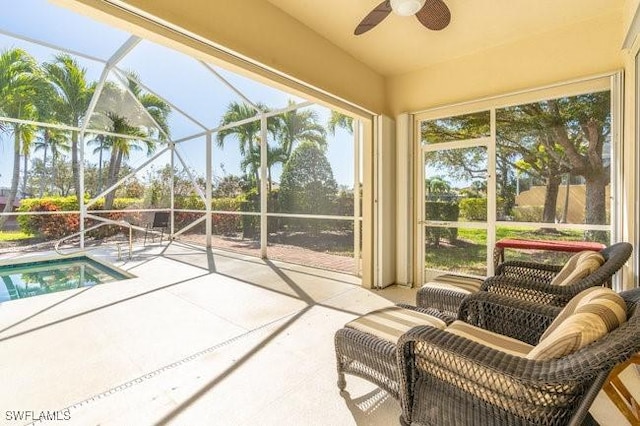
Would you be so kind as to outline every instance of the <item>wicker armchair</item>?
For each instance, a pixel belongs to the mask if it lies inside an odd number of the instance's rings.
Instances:
[[[556,306],[563,306],[578,293],[589,287],[610,285],[611,277],[625,264],[632,252],[632,245],[626,242],[620,242],[605,248],[600,251],[605,260],[603,265],[586,277],[566,286],[554,286],[549,283],[563,267],[524,262],[513,261],[502,263],[498,268],[495,276],[487,279],[481,286],[481,290],[543,304],[550,304]]]
[[[430,327],[415,327],[399,339],[397,356],[400,364],[402,423],[414,425],[577,425],[594,423],[588,410],[611,370],[615,365],[628,359],[640,349],[640,288],[621,294],[627,306],[627,321],[598,340],[569,355],[542,361],[515,356],[463,337]],[[561,309],[483,292],[466,297],[459,311],[459,319],[478,327],[535,344]]]
[[[560,266],[518,261],[508,261],[499,265],[495,276],[487,278],[479,287],[479,291],[486,291],[511,297],[543,304],[550,304],[556,306],[564,306],[570,299],[583,290],[590,287],[607,285],[613,276],[624,264],[632,253],[632,245],[625,242],[620,242],[607,247],[600,251],[605,260],[604,264],[593,273],[586,277],[566,286],[552,286],[550,283],[563,266]],[[457,291],[448,287],[426,286],[417,291],[416,302],[417,306],[437,309],[451,316],[455,316],[462,301],[469,293]]]

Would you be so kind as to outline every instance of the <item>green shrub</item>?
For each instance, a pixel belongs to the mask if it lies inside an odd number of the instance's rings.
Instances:
[[[458,221],[460,210],[459,206],[457,202],[434,201],[427,201],[425,204],[425,216],[427,220],[444,221]],[[446,238],[450,243],[454,243],[457,239],[458,228],[453,228],[427,227],[426,234],[427,243],[438,247],[442,238]]]
[[[50,239],[57,239],[75,232],[79,229],[79,216],[76,212],[72,214],[62,214],[40,215],[19,216],[18,221],[21,231]],[[60,205],[56,203],[55,197],[38,200],[31,199],[23,200],[18,211],[33,212],[50,212],[65,211],[59,207],[64,204],[65,199]],[[78,209],[76,204],[75,211]],[[67,210],[75,210],[72,208]]]
[[[212,233],[220,235],[234,235],[242,231],[242,219],[240,215],[234,214],[212,214]],[[231,211],[235,212],[240,211],[243,200],[242,196],[232,197],[216,198],[212,200],[212,210],[216,211]]]
[[[199,196],[194,195],[190,196],[176,198],[175,204],[177,209],[192,210],[201,210],[203,213],[189,212],[177,212],[175,215],[175,224],[178,229],[185,227],[194,221],[202,217],[205,212],[205,204]],[[242,231],[242,216],[234,214],[214,214],[212,216],[212,233],[220,235],[232,235]],[[221,211],[238,212],[242,210],[245,199],[242,195],[237,197],[233,197],[213,198],[211,207],[213,211]],[[200,233],[204,232],[206,224],[203,222],[190,229],[191,233]]]
[[[543,206],[515,206],[513,212],[514,220],[518,222],[541,222],[543,215]]]
[[[32,215],[19,216],[18,221],[21,231],[50,239],[57,239],[79,231],[79,213],[70,213],[68,214]],[[79,211],[77,196],[67,197],[49,197],[25,199],[21,201],[18,212],[45,212],[68,211]],[[106,225],[86,233],[88,237],[103,238],[124,232],[125,228],[115,225]],[[99,213],[104,204],[104,199],[98,199],[90,208],[90,213],[113,220],[122,220],[126,214],[119,212]],[[126,198],[114,199],[114,210],[122,210],[137,208],[141,205],[141,199]],[[85,228],[93,226],[99,222],[91,219],[85,219]],[[127,220],[130,221],[131,214],[128,214]]]
[[[487,221],[487,198],[465,198],[459,201],[460,211],[460,215],[468,221]]]

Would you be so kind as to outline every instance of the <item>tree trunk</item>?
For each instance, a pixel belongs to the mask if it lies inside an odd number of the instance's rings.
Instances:
[[[20,130],[14,126],[14,156],[12,178],[10,190],[9,194],[6,200],[6,204],[3,211],[4,213],[13,212],[13,205],[16,198],[18,188],[20,167]],[[0,219],[0,229],[2,229],[8,217],[3,215]]]
[[[46,171],[47,161],[48,142],[47,137],[45,132],[45,144],[43,158],[43,166],[39,188],[39,198],[42,198],[44,194],[45,182],[46,177],[47,175]]]
[[[110,160],[109,171],[109,176],[107,184],[107,187],[111,187],[113,185],[118,181],[118,177],[123,155],[121,150],[118,149],[116,153],[113,153]],[[112,209],[115,197],[116,189],[115,188],[105,195],[105,200],[104,209],[108,210]]]
[[[29,154],[25,153],[23,159],[23,170],[24,170],[22,186],[22,197],[26,197],[27,193],[27,188],[28,168],[28,155]]]
[[[571,173],[567,173],[567,180],[565,188],[565,193],[564,202],[563,213],[561,221],[561,223],[567,223],[569,205],[570,193],[571,177]]]
[[[79,177],[80,173],[79,169],[78,148],[78,134],[74,131],[72,134],[71,142],[72,166],[72,174],[74,185],[74,189],[77,196],[79,200],[82,195],[80,192],[80,184]]]
[[[600,176],[586,178],[586,200],[585,223],[588,224],[606,224],[606,195],[605,190],[607,181],[606,177]]]
[[[102,181],[103,159],[102,160],[103,153],[103,143],[101,138],[100,141],[100,145],[98,171],[98,177],[97,192],[98,194],[102,192]],[[99,138],[102,136],[98,136]]]
[[[603,173],[589,174],[586,178],[586,197],[585,224],[606,224],[606,186],[608,179],[604,172]],[[584,236],[588,240],[599,241],[608,245],[609,239],[606,231],[587,231]]]
[[[52,154],[52,167],[50,191],[51,194],[54,195],[54,189],[56,185],[57,174],[56,167],[56,159],[57,155],[54,151]]]
[[[556,214],[557,198],[559,191],[559,187],[561,183],[561,177],[553,175],[547,178],[547,181],[542,221],[545,223],[555,223],[556,218]]]

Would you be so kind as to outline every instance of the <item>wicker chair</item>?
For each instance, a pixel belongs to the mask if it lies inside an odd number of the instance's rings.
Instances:
[[[612,277],[624,264],[632,254],[632,245],[625,242],[620,242],[607,247],[600,251],[605,260],[604,264],[590,275],[572,284],[564,286],[553,286],[549,284],[563,266],[560,266],[518,261],[508,261],[499,265],[495,276],[487,278],[481,285],[479,290],[544,304],[548,304],[556,306],[564,306],[570,299],[583,290],[590,287],[608,285]],[[437,309],[452,316],[456,315],[459,307],[467,293],[448,288],[429,287],[425,286],[418,291],[416,298],[416,304],[420,307]]]
[[[611,370],[615,365],[628,359],[640,350],[640,288],[621,294],[627,306],[627,321],[598,340],[569,355],[543,361],[518,357],[451,333],[431,327],[417,327],[404,334],[398,342],[397,354],[400,365],[402,414],[401,423],[415,425],[570,425],[593,424],[593,418],[588,414],[588,410]],[[479,292],[466,298],[460,308],[459,318],[469,324],[504,335],[517,338],[533,346],[561,309],[483,292]]]

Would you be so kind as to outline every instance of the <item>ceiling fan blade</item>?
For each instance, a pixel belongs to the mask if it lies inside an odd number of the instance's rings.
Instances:
[[[386,0],[382,2],[374,9],[359,23],[354,32],[355,35],[359,35],[364,33],[368,31],[374,27],[378,24],[389,15],[392,10],[389,0]]]
[[[431,30],[441,30],[448,26],[452,17],[449,9],[442,0],[427,0],[423,7],[415,15],[422,25]]]

